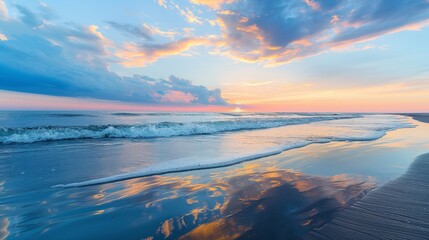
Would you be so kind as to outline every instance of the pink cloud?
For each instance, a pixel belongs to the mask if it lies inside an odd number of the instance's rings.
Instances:
[[[159,97],[162,99],[160,100],[161,102],[172,103],[186,103],[188,104],[197,99],[196,98],[196,97],[189,93],[186,93],[178,91],[168,91],[167,93]]]

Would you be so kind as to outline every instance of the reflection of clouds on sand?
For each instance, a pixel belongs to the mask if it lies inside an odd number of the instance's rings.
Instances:
[[[229,185],[224,204],[221,208],[220,216],[208,223],[201,224],[182,238],[187,239],[231,239],[240,237],[245,238],[275,238],[296,237],[315,227],[320,226],[330,220],[335,213],[362,196],[374,186],[368,182],[353,180],[342,175],[326,178],[310,176],[294,171],[272,171],[274,172],[256,173],[251,176],[247,175],[238,176],[228,180]]]
[[[126,218],[130,226],[137,226],[145,231],[129,231],[136,236],[146,238],[168,238],[175,239],[181,236],[190,239],[207,239],[211,238],[226,239],[241,237],[256,237],[268,234],[278,234],[282,232],[283,236],[297,236],[316,226],[319,226],[329,220],[339,210],[352,203],[375,186],[370,179],[352,179],[345,175],[338,175],[331,177],[317,177],[290,170],[280,170],[274,167],[263,167],[258,163],[252,162],[243,165],[241,169],[232,169],[221,172],[211,173],[210,181],[194,176],[154,176],[143,179],[136,179],[123,182],[102,185],[89,188],[98,190],[88,197],[89,206],[97,205],[99,209],[95,210],[93,214],[111,214],[117,217],[121,216],[120,212],[129,207],[137,207],[139,211],[135,210]],[[110,210],[105,212],[101,211],[106,208]],[[113,226],[111,231],[116,231]]]

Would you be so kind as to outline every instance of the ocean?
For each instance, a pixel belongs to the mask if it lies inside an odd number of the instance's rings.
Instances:
[[[408,117],[389,114],[338,113],[152,113],[130,112],[0,112],[0,239],[113,239],[122,237],[128,239],[176,239],[180,237],[187,239],[232,237],[253,238],[267,231],[275,233],[275,229],[289,226],[284,236],[300,236],[308,230],[325,222],[338,210],[353,202],[375,187],[403,173],[409,163],[401,160],[406,154],[423,152],[424,142],[414,142],[409,150],[389,147],[391,143],[404,144],[411,141],[388,136],[400,131],[409,132],[405,136],[417,133],[420,126]],[[261,221],[279,210],[288,216],[286,223],[276,219],[273,230]],[[390,162],[383,160],[376,162],[357,162],[362,151],[367,151],[368,159],[373,160],[376,153],[390,154]],[[365,164],[369,164],[380,171],[368,171]],[[226,236],[214,236],[215,232]]]

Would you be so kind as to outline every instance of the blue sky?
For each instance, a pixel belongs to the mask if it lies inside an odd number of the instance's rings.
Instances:
[[[429,0],[293,0],[289,1],[235,0],[199,0],[179,1],[175,0],[117,1],[18,1],[0,0],[0,90],[63,97],[147,105],[192,106],[210,105],[257,110],[279,110],[362,111],[392,111],[391,105],[398,105],[398,111],[415,110],[429,110],[423,106],[429,95],[429,49],[426,42],[429,38]],[[380,102],[374,109],[369,106],[371,101]],[[8,103],[14,105],[8,94]]]

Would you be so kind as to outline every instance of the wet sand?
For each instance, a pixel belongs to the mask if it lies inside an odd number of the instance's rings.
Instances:
[[[411,117],[415,120],[426,123],[429,123],[429,113],[411,113],[407,114],[401,114],[403,115]]]
[[[304,239],[408,239],[429,239],[429,152],[418,157],[403,176],[384,185],[377,189],[372,191],[363,198],[345,210],[341,212],[331,221],[321,228],[310,231]]]

